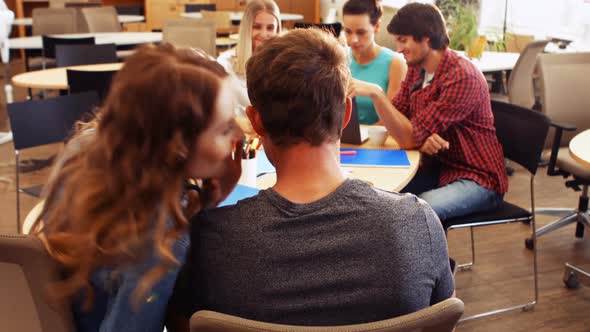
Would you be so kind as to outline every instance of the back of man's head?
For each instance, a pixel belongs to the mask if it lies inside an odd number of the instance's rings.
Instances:
[[[346,104],[346,98],[350,75],[345,48],[332,35],[317,29],[295,29],[284,35],[266,41],[247,62],[246,73],[249,98],[253,106],[258,112],[269,139],[277,146],[286,147],[301,143],[307,143],[313,146],[340,139]]]

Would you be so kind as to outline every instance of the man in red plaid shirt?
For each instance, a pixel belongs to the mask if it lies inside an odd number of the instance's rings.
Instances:
[[[412,181],[404,190],[415,194],[427,201],[442,220],[494,208],[500,205],[508,186],[502,150],[496,136],[487,83],[481,71],[469,60],[448,49],[449,40],[444,20],[439,10],[433,4],[411,3],[400,9],[386,29],[396,38],[398,51],[404,55],[409,69],[400,91],[392,102],[378,86],[356,80],[351,83],[351,94],[371,97],[381,121],[404,149],[419,148],[425,157],[418,173]]]

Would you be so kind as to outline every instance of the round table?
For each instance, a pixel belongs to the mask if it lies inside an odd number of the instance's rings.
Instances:
[[[108,44],[113,43],[119,46],[128,45],[134,45],[146,43],[158,42],[162,41],[162,33],[150,32],[115,32],[111,33],[91,33],[69,34],[63,34],[51,35],[51,36],[63,38],[74,38],[95,37],[96,44]],[[9,45],[10,49],[42,49],[42,40],[41,36],[32,36],[28,37],[13,38],[9,39]]]
[[[304,16],[300,14],[285,13],[281,13],[280,15],[281,21],[292,21],[301,20],[305,17]],[[179,14],[183,17],[188,18],[198,19],[202,18],[202,14],[199,12],[189,12],[187,13],[183,13]],[[234,21],[241,21],[241,20],[243,16],[243,12],[231,12],[231,20]]]
[[[578,162],[586,167],[590,167],[590,128],[578,134],[570,141],[569,146],[569,150],[571,157]]]
[[[12,84],[19,87],[30,88],[67,90],[69,88],[67,78],[66,69],[72,69],[90,71],[106,71],[119,70],[123,65],[123,63],[110,63],[106,64],[99,64],[78,66],[54,68],[50,69],[21,73],[12,77]]]
[[[141,15],[118,15],[119,22],[122,23],[128,23],[141,22],[145,20],[145,17]],[[16,26],[32,26],[33,22],[33,21],[32,17],[25,17],[23,18],[15,18],[15,19],[12,24]]]
[[[377,188],[389,191],[398,191],[402,189],[407,185],[417,172],[420,161],[420,152],[416,150],[407,150],[407,155],[410,162],[410,167],[353,167],[347,166],[343,167],[344,172],[347,172],[350,177],[362,180],[371,184]],[[382,149],[400,149],[397,143],[390,135],[383,146],[373,146],[369,140],[360,146],[346,144],[342,144],[342,147],[351,148]],[[268,173],[257,178],[257,189],[265,189],[271,187],[276,183],[276,173]]]

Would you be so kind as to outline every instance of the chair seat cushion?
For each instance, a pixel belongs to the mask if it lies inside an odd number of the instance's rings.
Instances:
[[[560,147],[558,154],[558,158],[556,164],[557,167],[578,177],[590,181],[590,169],[583,166],[579,162],[572,158],[568,147]],[[549,161],[551,150],[543,152],[542,159]]]
[[[500,207],[486,211],[471,214],[464,216],[452,218],[442,221],[444,229],[446,229],[452,226],[464,225],[467,224],[488,222],[491,223],[499,223],[502,221],[508,222],[513,221],[516,219],[521,219],[523,220],[528,219],[532,216],[530,212],[516,205],[504,201]]]

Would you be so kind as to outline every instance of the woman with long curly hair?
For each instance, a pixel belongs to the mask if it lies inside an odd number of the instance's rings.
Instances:
[[[184,260],[188,244],[187,219],[201,208],[213,206],[231,191],[240,173],[239,161],[231,158],[240,131],[234,125],[232,89],[224,69],[217,63],[190,49],[176,49],[169,45],[144,47],[131,56],[114,78],[110,92],[96,119],[85,126],[68,144],[66,151],[51,175],[44,209],[36,223],[34,230],[43,240],[52,257],[64,268],[64,279],[52,288],[59,298],[71,300],[75,324],[79,331],[162,331],[166,306],[173,288],[179,266]],[[187,203],[186,180],[190,178],[204,179],[199,192],[192,190]]]

